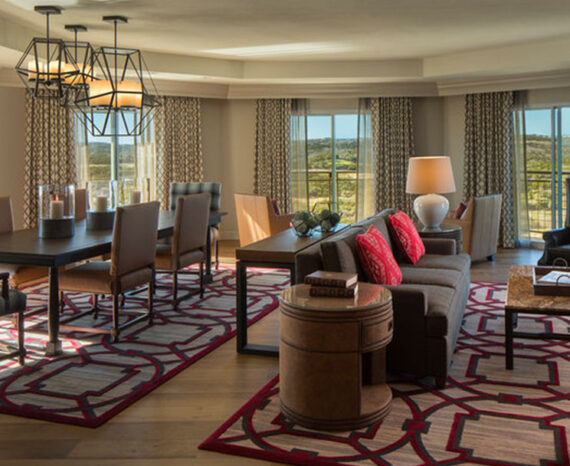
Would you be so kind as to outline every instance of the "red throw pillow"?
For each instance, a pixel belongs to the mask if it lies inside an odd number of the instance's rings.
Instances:
[[[453,217],[453,218],[457,219],[461,219],[461,218],[463,214],[467,208],[467,203],[465,202],[460,202],[458,206],[454,212]]]
[[[372,224],[365,234],[357,235],[356,242],[357,250],[361,265],[369,282],[378,284],[395,285],[399,285],[402,280],[402,273],[393,255],[391,250],[381,232]]]
[[[416,264],[421,257],[425,254],[425,247],[411,219],[402,211],[399,211],[395,214],[389,216],[390,223],[396,244],[402,255],[409,260],[412,264]]]
[[[277,199],[270,199],[270,202],[273,208],[275,215],[279,216],[280,215],[280,210]]]

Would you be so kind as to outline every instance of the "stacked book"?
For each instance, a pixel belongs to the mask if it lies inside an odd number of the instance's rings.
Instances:
[[[316,271],[306,276],[304,280],[305,284],[310,285],[310,296],[319,297],[334,297],[351,298],[356,295],[358,286],[358,278],[357,274],[322,271]]]

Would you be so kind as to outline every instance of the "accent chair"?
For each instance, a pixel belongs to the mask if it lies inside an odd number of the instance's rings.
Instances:
[[[565,226],[562,228],[550,230],[543,232],[544,246],[544,251],[542,256],[537,263],[540,265],[547,265],[568,266],[570,263],[570,206],[569,202],[570,198],[570,178],[566,178],[565,182],[566,186],[566,215]]]

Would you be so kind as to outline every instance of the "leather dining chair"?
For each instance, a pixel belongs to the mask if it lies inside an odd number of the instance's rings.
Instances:
[[[203,297],[204,289],[203,275],[205,262],[210,208],[210,194],[204,193],[177,197],[174,231],[171,244],[157,244],[156,263],[157,273],[172,273],[172,300],[170,300],[175,310],[180,301],[198,293]],[[182,273],[193,273],[183,270],[187,267],[199,262],[199,269],[200,285],[198,290],[191,290],[183,296],[178,297],[178,275]]]
[[[205,193],[209,193],[211,197],[210,208],[211,211],[219,211],[221,207],[221,195],[222,185],[218,182],[172,182],[170,185],[170,210],[175,210],[177,205],[177,200],[179,196],[184,196],[192,194]],[[215,269],[218,270],[219,266],[219,244],[220,234],[219,225],[215,224],[210,229],[212,250],[214,254]]]
[[[152,324],[153,304],[153,290],[155,274],[155,259],[159,209],[159,202],[117,207],[114,226],[110,261],[91,261],[61,272],[59,281],[62,309],[64,301],[64,292],[78,292],[93,293],[93,309],[60,321],[63,325],[91,313],[98,313],[98,295],[113,295],[113,321],[111,329],[91,328],[66,326],[71,329],[97,333],[111,333],[114,342],[118,341],[120,331],[146,318]],[[144,284],[148,284],[148,313],[136,313],[137,317],[121,325],[119,321],[120,298],[124,293]]]
[[[24,342],[24,312],[26,308],[26,295],[19,291],[15,290],[10,290],[8,285],[9,273],[0,273],[1,284],[0,303],[0,317],[4,318],[13,314],[16,315],[15,321],[17,330],[18,346],[16,351],[11,351],[11,347],[5,343],[0,343],[7,348],[8,352],[0,355],[0,360],[11,358],[17,355],[20,365],[24,365],[26,352]]]

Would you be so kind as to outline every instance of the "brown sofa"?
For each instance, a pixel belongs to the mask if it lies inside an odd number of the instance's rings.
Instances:
[[[470,257],[466,254],[456,254],[455,241],[450,239],[423,239],[427,254],[415,265],[399,261],[403,277],[402,285],[386,287],[392,291],[394,312],[394,338],[388,349],[388,365],[390,372],[408,374],[420,377],[434,376],[439,387],[444,386],[467,301],[470,287]],[[356,237],[373,224],[382,232],[388,243],[392,245],[386,222],[387,216],[396,210],[390,209],[364,220],[329,238],[298,253],[295,264],[297,282],[301,283],[306,275],[316,270],[325,270],[358,273],[360,281],[366,281],[359,263],[356,251]]]

